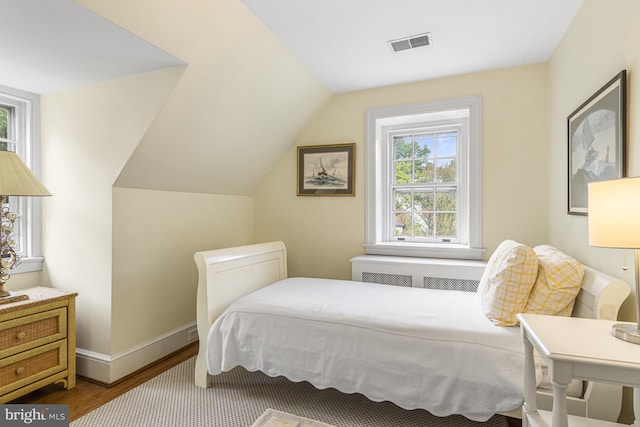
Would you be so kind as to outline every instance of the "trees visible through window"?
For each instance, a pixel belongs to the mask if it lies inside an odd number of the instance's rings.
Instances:
[[[10,139],[9,131],[10,129],[9,124],[12,117],[13,108],[8,106],[0,105],[0,150],[7,150],[7,143]]]
[[[481,259],[481,130],[480,97],[424,104],[376,109],[367,111],[367,182],[366,251],[371,254]]]
[[[458,239],[457,213],[458,205],[458,173],[457,169],[458,139],[458,129],[430,130],[426,129],[410,133],[392,134],[393,170],[391,189],[393,196],[393,213],[392,217],[394,233],[399,241],[408,238],[434,240]]]

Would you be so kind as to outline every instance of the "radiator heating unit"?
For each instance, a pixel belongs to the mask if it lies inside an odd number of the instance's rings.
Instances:
[[[486,265],[485,261],[458,260],[444,259],[367,255],[363,255],[352,258],[352,280],[357,281],[369,282],[399,286],[475,292]]]

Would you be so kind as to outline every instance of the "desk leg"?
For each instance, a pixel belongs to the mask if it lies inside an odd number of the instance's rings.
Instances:
[[[524,382],[523,387],[524,399],[525,401],[523,406],[522,423],[523,427],[528,427],[528,422],[527,415],[532,414],[537,412],[536,393],[536,386],[535,367],[532,344],[524,337],[524,353],[525,357],[524,364]]]
[[[553,392],[552,426],[553,427],[568,427],[568,420],[566,399],[569,382],[571,381],[571,365],[563,362],[549,362],[549,370]]]
[[[633,388],[633,402],[634,420],[633,427],[640,427],[640,388]]]

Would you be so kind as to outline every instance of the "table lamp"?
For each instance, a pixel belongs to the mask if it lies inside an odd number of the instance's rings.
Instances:
[[[7,299],[11,299],[11,293],[5,290],[4,286],[10,277],[9,272],[16,264],[19,260],[19,257],[14,250],[10,235],[12,230],[13,216],[4,205],[4,197],[9,196],[49,196],[51,195],[15,152],[7,151],[0,151],[0,204],[2,215],[2,229],[0,233],[0,302]],[[5,227],[5,224],[10,224],[11,226]]]
[[[593,246],[616,248],[630,248],[635,250],[635,290],[636,324],[615,324],[612,331],[613,335],[620,339],[640,345],[640,274],[639,270],[640,260],[640,177],[593,182],[588,184],[588,216],[589,244]]]

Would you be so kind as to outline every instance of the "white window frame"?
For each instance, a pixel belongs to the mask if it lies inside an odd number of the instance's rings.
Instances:
[[[9,147],[10,151],[15,151],[36,176],[40,179],[40,96],[35,94],[0,85],[0,103],[14,108],[15,116],[15,126]],[[17,274],[42,270],[44,258],[42,254],[42,203],[40,197],[10,197],[10,209],[19,213],[20,247],[19,254],[21,258],[21,262],[11,270],[11,274]]]
[[[477,96],[429,103],[377,108],[366,110],[366,218],[366,240],[364,245],[366,254],[461,259],[482,259],[482,193],[482,164],[481,97]],[[389,179],[391,179],[388,140],[388,133],[403,128],[413,128],[417,126],[445,124],[459,121],[468,131],[461,141],[460,187],[458,219],[460,232],[460,242],[422,242],[400,241],[391,238],[389,229],[391,210]]]
[[[382,204],[386,209],[385,215],[387,219],[382,224],[383,240],[413,242],[442,242],[441,240],[428,237],[406,237],[396,236],[393,230],[393,193],[394,189],[393,178],[394,173],[392,168],[393,158],[393,137],[401,134],[416,133],[435,133],[447,130],[455,131],[457,135],[456,165],[466,164],[466,144],[468,140],[468,117],[462,117],[448,120],[436,120],[425,122],[416,122],[415,126],[399,125],[382,127],[382,136],[386,141],[387,146],[382,152],[383,159],[382,163],[383,167],[383,174],[388,175],[388,179],[384,180],[389,189],[381,192]],[[467,167],[456,167],[457,176],[455,182],[443,184],[455,187],[458,201],[456,206],[460,207],[460,200],[466,200],[468,191],[466,175]],[[460,236],[466,235],[466,209],[457,209],[457,235],[449,240],[454,243],[461,243]],[[437,183],[425,183],[421,184],[400,185],[396,187],[418,188],[423,187],[438,187]]]

